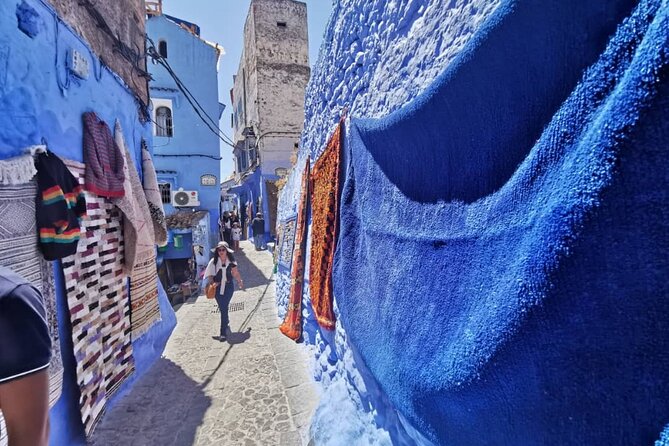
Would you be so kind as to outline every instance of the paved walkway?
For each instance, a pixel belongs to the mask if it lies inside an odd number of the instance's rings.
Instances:
[[[189,301],[177,310],[178,324],[168,343],[164,355],[103,420],[95,431],[92,444],[98,446],[131,445],[307,445],[309,422],[318,398],[316,388],[310,376],[310,368],[305,351],[278,332],[279,321],[276,316],[275,289],[272,275],[272,260],[267,251],[255,252],[251,243],[242,242],[243,253],[236,255],[247,291],[235,291],[231,305],[231,327],[234,332],[225,344],[211,338],[218,333],[219,315],[215,302],[202,297]]]

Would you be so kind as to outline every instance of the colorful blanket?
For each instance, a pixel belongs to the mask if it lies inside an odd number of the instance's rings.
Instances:
[[[279,328],[282,333],[295,341],[299,341],[302,335],[302,305],[306,251],[307,217],[309,194],[309,181],[310,161],[307,157],[303,173],[301,195],[297,219],[294,251],[291,269],[291,284],[287,311],[283,323]]]
[[[82,237],[78,246],[77,253],[62,260],[71,323],[77,379],[80,391],[80,403],[81,415],[86,434],[90,435],[103,414],[108,400],[120,386],[134,371],[134,361],[130,333],[130,309],[127,291],[127,281],[123,270],[124,246],[122,231],[122,215],[111,200],[86,192],[87,217],[82,220]],[[84,165],[69,160],[66,164],[83,185]]]
[[[319,326],[332,331],[335,327],[335,317],[333,307],[332,284],[332,269],[338,226],[339,212],[340,156],[343,124],[341,120],[327,144],[326,148],[314,165],[311,175],[311,201],[312,213],[311,236],[311,251],[309,275],[309,282],[311,301]]]
[[[123,214],[125,272],[130,275],[131,283],[130,295],[131,313],[132,339],[136,339],[148,331],[154,324],[160,320],[160,313],[158,301],[156,254],[154,231],[151,214],[142,184],[124,139],[121,124],[117,121],[115,126],[114,139],[124,159],[124,181],[125,195],[120,198],[115,198],[111,200],[120,209]]]
[[[669,255],[669,3],[665,0],[628,1],[506,0],[450,66],[423,95],[387,117],[376,120],[353,119],[347,139],[350,158],[342,191],[340,237],[335,257],[334,290],[343,327],[387,397],[408,422],[435,444],[474,445],[652,445],[669,420]]]

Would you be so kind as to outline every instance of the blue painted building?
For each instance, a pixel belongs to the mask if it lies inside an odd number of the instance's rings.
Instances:
[[[151,75],[150,92],[152,107],[152,128],[156,168],[167,215],[186,212],[208,211],[208,223],[207,233],[201,242],[206,251],[217,242],[218,230],[220,189],[219,185],[220,161],[220,140],[215,132],[224,106],[218,102],[217,68],[223,48],[202,39],[198,25],[173,17],[158,13],[147,18],[147,34],[155,45],[154,61],[149,63],[148,69]],[[182,229],[177,234],[170,230],[170,238],[165,255],[166,259],[187,259],[193,255],[190,245],[182,243],[184,234]],[[179,190],[186,191],[183,202],[179,202]],[[192,102],[199,110],[200,117],[193,108]],[[164,64],[172,70],[172,76]],[[174,76],[181,82],[179,86]]]
[[[82,162],[83,113],[93,111],[112,128],[117,118],[122,125],[127,146],[136,167],[141,167],[141,139],[152,141],[151,125],[142,118],[147,108],[141,103],[148,103],[146,84],[138,74],[144,67],[144,54],[137,54],[134,67],[112,50],[113,39],[96,27],[94,17],[78,1],[6,0],[0,3],[0,131],[0,161],[17,156],[28,146],[45,142],[53,153],[61,158]],[[70,326],[70,318],[60,262],[52,262],[54,266],[58,327],[64,374],[62,395],[50,413],[50,444],[54,446],[87,444],[79,410],[79,392]],[[136,369],[132,377],[126,380],[107,405],[110,409],[149,368],[160,356],[176,320],[163,290],[158,286],[162,321],[141,337],[132,341]],[[123,0],[125,8],[119,8],[115,17],[106,5],[97,5],[101,14],[113,29],[132,20],[130,15],[143,18],[143,4]],[[138,19],[132,40],[116,41],[131,48],[144,42],[144,19]],[[78,77],[70,67],[74,53],[89,70],[82,69]],[[99,56],[105,59],[104,65]]]

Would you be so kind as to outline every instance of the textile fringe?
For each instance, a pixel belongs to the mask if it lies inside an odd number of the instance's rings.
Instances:
[[[34,165],[34,160],[32,154],[27,154],[4,160],[0,160],[0,184],[5,185],[17,185],[30,182],[37,172],[37,171]]]

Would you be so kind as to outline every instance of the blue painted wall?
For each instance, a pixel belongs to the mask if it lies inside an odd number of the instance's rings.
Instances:
[[[114,120],[119,119],[123,127],[125,138],[136,165],[140,165],[140,138],[151,139],[151,127],[140,122],[137,105],[130,91],[116,75],[101,65],[86,43],[61,21],[50,6],[39,0],[5,0],[0,3],[0,120],[0,160],[20,154],[25,146],[39,144],[43,137],[52,151],[62,158],[83,161],[82,144],[82,114],[87,111],[94,111],[113,128]],[[61,271],[55,261],[59,328],[64,366],[64,385],[62,397],[51,411],[51,433],[50,444],[54,446],[85,444],[78,406],[79,394],[75,379],[75,366],[73,354],[69,318]],[[167,301],[164,291],[160,288],[160,298],[162,321],[133,344],[137,371],[122,387],[110,403],[110,407],[129,390],[132,385],[160,355],[176,321],[174,313]],[[67,52],[74,48],[85,55],[91,66],[91,76],[84,81],[67,74],[65,63]],[[17,8],[21,4],[22,16],[30,19],[29,28],[32,37],[18,29]]]
[[[279,219],[283,221],[295,216],[300,195],[301,174],[305,159],[310,154],[312,163],[321,153],[344,108],[348,107],[351,116],[376,118],[388,115],[419,96],[456,58],[465,45],[478,42],[474,34],[494,13],[500,2],[473,0],[454,2],[427,0],[408,2],[388,2],[381,0],[335,0],[333,12],[306,96],[306,120],[298,162],[280,196]],[[304,341],[315,355],[314,377],[323,387],[322,399],[313,419],[311,433],[318,445],[376,444],[430,444],[429,440],[404,418],[368,369],[360,354],[365,344],[355,345],[351,340],[351,331],[339,319],[335,332],[320,331],[309,303],[308,288],[309,270],[305,274],[306,289],[303,297]],[[426,161],[424,152],[412,150],[415,139],[405,144],[406,155],[389,160],[388,164],[401,161],[409,168],[413,162],[425,168]],[[290,285],[288,271],[281,267],[277,276],[277,298],[283,317]],[[444,417],[450,422],[472,427],[466,419],[475,409],[463,416]],[[451,90],[454,95],[481,87],[468,78],[463,89]],[[606,287],[616,287],[616,280],[610,279],[607,284],[598,285],[586,301]],[[648,396],[648,413],[659,405],[639,387],[638,394]],[[642,412],[627,409],[617,411],[632,419]],[[612,11],[614,1],[590,3]],[[442,440],[442,444],[473,444],[453,437],[450,442]],[[503,388],[506,397],[510,387],[498,386],[488,391],[491,395]],[[495,420],[501,419],[495,410],[488,410],[486,415]],[[530,2],[504,1],[507,7]],[[649,347],[661,344],[663,338],[647,343]],[[619,444],[642,444],[622,438]],[[599,252],[600,247],[595,244],[584,249]],[[602,19],[602,14],[594,14],[592,24]],[[335,297],[335,305],[345,300],[344,295]],[[464,400],[465,392],[457,388],[455,393]],[[488,424],[476,432],[483,434],[492,425]],[[459,61],[470,60],[470,54],[463,54]],[[525,403],[514,398],[508,405]],[[519,427],[508,422],[511,433]],[[623,433],[616,425],[611,434]],[[617,242],[605,244],[619,250]],[[498,440],[499,444],[524,444]],[[387,147],[381,142],[378,147],[380,153]],[[365,296],[368,302],[376,296],[371,293]],[[530,375],[535,371],[530,367],[523,370]],[[619,224],[620,219],[616,216],[609,221]],[[367,249],[375,253],[375,246],[369,244]],[[640,236],[631,240],[645,240],[648,236]],[[345,155],[341,165],[346,166],[348,161]],[[658,134],[666,135],[658,125]],[[636,27],[639,23],[634,19],[631,26]],[[500,371],[493,366],[493,375]],[[649,328],[640,324],[638,330]],[[483,406],[483,399],[475,401]],[[339,307],[334,310],[339,317]]]
[[[309,154],[313,163],[322,151],[344,109],[348,107],[351,115],[369,117],[383,116],[397,109],[423,92],[454,58],[478,28],[499,5],[500,1],[470,0],[451,2],[447,7],[442,0],[425,0],[410,2],[388,2],[384,0],[335,0],[332,14],[323,39],[323,43],[306,92],[305,124],[297,163],[280,194],[278,220],[283,221],[296,216],[305,159]],[[309,297],[309,273],[307,264],[305,275],[306,288],[303,297],[304,341],[315,356],[313,375],[323,388],[321,401],[312,421],[311,432],[317,444],[330,445],[370,444],[377,445],[402,444],[429,444],[428,440],[403,419],[369,371],[339,320],[335,332],[321,331],[315,319]],[[290,284],[289,271],[279,267],[276,284],[280,317],[285,314]],[[411,160],[420,161],[420,154],[416,153]],[[307,240],[307,251],[310,250],[311,236]],[[339,314],[335,295],[335,313]],[[347,165],[345,155],[341,165]]]
[[[176,172],[159,176],[159,180],[171,183],[173,189],[195,190],[199,192],[200,209],[207,209],[210,213],[210,243],[215,243],[218,232],[220,189],[220,140],[197,115],[165,68],[157,64],[149,63],[148,67],[153,79],[150,84],[150,94],[153,99],[172,99],[173,125],[173,134],[172,138],[155,136],[154,141],[155,164],[157,170]],[[202,106],[208,115],[217,123],[220,115],[218,96],[217,68],[218,58],[217,50],[198,37],[185,30],[164,15],[147,19],[147,34],[157,45],[160,40],[167,42],[167,61],[178,77]],[[203,174],[214,174],[218,183],[214,186],[201,186],[200,179]],[[166,214],[174,213],[175,209],[170,205],[165,205]],[[174,157],[169,155],[193,155],[193,153],[206,156],[184,156]]]

